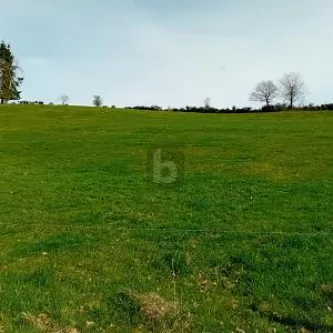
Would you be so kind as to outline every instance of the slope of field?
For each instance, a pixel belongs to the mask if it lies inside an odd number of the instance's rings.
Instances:
[[[333,332],[333,112],[224,115],[208,115],[65,107],[29,106],[1,106],[0,111],[0,243],[0,331],[9,332],[311,332]],[[178,167],[177,182],[167,185],[151,183],[150,156],[160,148],[166,161],[170,161]]]

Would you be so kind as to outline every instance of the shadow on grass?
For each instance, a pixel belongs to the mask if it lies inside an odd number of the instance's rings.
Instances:
[[[333,325],[327,325],[322,323],[318,321],[312,321],[308,319],[302,318],[294,318],[290,316],[285,316],[277,314],[270,312],[264,312],[259,309],[255,304],[251,307],[254,312],[258,312],[261,316],[266,318],[273,322],[289,327],[295,329],[304,329],[310,332],[327,333],[333,332]]]
[[[88,247],[95,243],[97,243],[99,239],[90,235],[80,234],[81,235],[63,234],[57,234],[49,237],[43,240],[38,241],[33,243],[20,244],[12,251],[11,255],[15,257],[21,256],[27,256],[45,252],[49,253],[53,252],[75,250],[84,247]]]

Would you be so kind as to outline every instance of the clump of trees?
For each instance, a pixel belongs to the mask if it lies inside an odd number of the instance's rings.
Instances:
[[[15,100],[19,100],[21,92],[19,89],[23,81],[23,77],[21,73],[22,72],[11,50],[10,44],[6,44],[3,40],[0,44],[0,100],[1,104],[7,103],[8,101]]]
[[[287,103],[290,109],[294,108],[295,104],[296,103],[302,100],[302,98],[306,96],[306,91],[305,84],[300,74],[292,72],[284,75],[278,82],[276,85],[273,81],[263,81],[257,84],[250,96],[250,100],[257,102],[265,103],[264,109],[269,110],[275,102],[279,97],[283,103]]]

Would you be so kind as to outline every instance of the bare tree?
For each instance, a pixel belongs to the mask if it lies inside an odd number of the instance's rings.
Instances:
[[[204,108],[208,110],[209,109],[211,108],[211,98],[206,98],[204,101]]]
[[[61,96],[60,99],[61,104],[64,105],[68,104],[69,100],[70,100],[69,96],[64,94],[64,95]]]
[[[278,88],[275,84],[274,82],[269,80],[270,81],[263,81],[257,84],[257,85],[253,92],[251,93],[250,98],[251,101],[258,102],[266,103],[266,106],[270,106],[278,96]]]
[[[293,108],[294,104],[302,99],[306,93],[305,83],[304,82],[300,74],[299,73],[291,72],[292,73],[285,74],[279,82],[280,84],[280,92],[281,96],[284,101],[289,103],[289,108]]]
[[[97,107],[101,107],[103,103],[102,97],[99,95],[94,95],[93,100],[93,105]]]

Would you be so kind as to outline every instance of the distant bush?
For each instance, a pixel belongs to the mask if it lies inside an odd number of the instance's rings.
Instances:
[[[326,104],[326,109],[330,111],[333,111],[333,103],[329,104]]]
[[[19,104],[24,105],[30,105],[28,104],[33,105],[44,105],[44,102],[42,101],[20,101]]]
[[[152,105],[151,108],[153,110],[159,111],[163,110],[162,107],[161,107],[157,105]]]
[[[315,105],[311,103],[311,104],[308,105],[301,108],[296,108],[297,110],[312,111],[333,111],[333,103],[319,105]]]
[[[283,106],[279,105],[272,105],[266,106],[268,105],[262,107],[262,109],[263,112],[278,112],[283,110],[284,108]]]
[[[138,106],[130,107],[126,107],[126,109],[142,110],[149,111],[162,111],[163,109],[163,108],[157,105],[153,105],[151,106]]]

